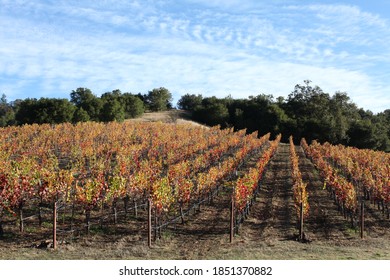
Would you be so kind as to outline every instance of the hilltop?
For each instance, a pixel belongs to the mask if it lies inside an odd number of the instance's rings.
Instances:
[[[197,122],[193,121],[190,119],[191,115],[191,113],[187,111],[183,110],[168,110],[170,111],[151,112],[147,112],[136,118],[127,120],[125,121],[134,122],[158,122],[158,121],[166,123],[189,124],[197,126],[202,126],[206,128],[208,127]]]

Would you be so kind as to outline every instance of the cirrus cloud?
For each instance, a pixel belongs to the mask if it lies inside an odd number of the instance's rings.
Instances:
[[[81,86],[90,88],[97,94],[118,88],[124,91],[145,92],[155,87],[165,86],[174,93],[175,101],[186,92],[223,97],[229,94],[234,97],[241,98],[262,93],[287,96],[296,84],[308,78],[330,93],[345,90],[358,106],[377,112],[390,108],[389,85],[390,31],[388,18],[365,10],[348,2],[341,4],[304,4],[300,1],[280,1],[273,4],[263,5],[256,1],[246,1],[244,6],[240,1],[214,1],[190,0],[178,3],[174,1],[55,1],[12,1],[0,0],[0,42],[0,91],[5,93],[9,99],[46,96],[65,97],[74,89]]]

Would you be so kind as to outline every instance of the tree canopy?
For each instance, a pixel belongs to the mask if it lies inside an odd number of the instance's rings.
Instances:
[[[246,128],[248,133],[256,131],[261,135],[271,132],[274,136],[282,132],[285,143],[290,135],[297,141],[304,136],[308,142],[313,140],[354,146],[360,148],[369,148],[390,152],[390,109],[377,114],[357,107],[345,92],[326,93],[318,86],[314,86],[308,79],[301,84],[297,84],[287,98],[281,97],[274,98],[273,95],[261,94],[242,99],[235,99],[230,96],[224,98],[210,97],[204,97],[200,94],[184,94],[177,103],[179,109],[191,112],[194,120],[211,126],[218,125],[222,127],[233,127],[237,130]],[[3,93],[0,100],[0,126],[17,125],[37,123],[49,123],[54,124],[66,122],[104,121],[102,122],[118,121],[138,117],[148,110],[154,112],[167,110],[172,108],[172,95],[170,91],[163,87],[151,89],[147,94],[134,94],[127,92],[123,93],[118,89],[103,93],[99,98],[88,88],[81,87],[70,92],[70,99],[48,98],[30,98],[9,102]]]
[[[270,132],[274,135],[282,133],[284,142],[291,134],[297,142],[303,137],[308,141],[316,140],[320,142],[327,142],[354,146],[360,148],[366,148],[390,151],[390,109],[376,115],[371,112],[358,107],[353,103],[345,92],[337,92],[332,95],[323,91],[319,86],[313,86],[310,80],[305,80],[303,84],[297,84],[286,99],[282,97],[275,98],[271,95],[262,94],[244,99],[205,97],[186,94],[178,102],[180,108],[190,110],[194,120],[209,125],[214,125],[218,124],[224,127],[230,126],[239,129],[247,128],[247,132],[258,131],[260,135]]]
[[[148,109],[154,112],[163,111],[173,108],[171,103],[172,99],[172,95],[169,90],[163,87],[159,87],[161,88],[156,88],[148,92],[148,94],[145,98],[145,99]]]
[[[138,95],[127,93],[122,94],[120,90],[114,90],[111,92],[107,92],[98,97],[89,89],[80,87],[70,93],[70,102],[68,99],[50,98],[28,98],[8,103],[5,95],[3,95],[0,101],[0,126],[17,125],[37,123],[40,124],[45,123],[56,124],[66,122],[71,122],[73,123],[91,121],[101,121],[105,122],[114,121],[123,121],[124,119],[137,117],[143,114],[145,106],[143,102]]]

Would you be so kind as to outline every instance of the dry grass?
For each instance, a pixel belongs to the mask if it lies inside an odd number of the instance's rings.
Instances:
[[[132,237],[125,237],[115,242],[106,242],[103,237],[99,236],[86,237],[66,245],[60,245],[57,250],[20,247],[16,244],[10,248],[0,248],[0,259],[22,260],[35,259],[46,259],[67,260],[76,259],[105,260],[126,259],[133,260],[138,259],[142,260],[149,259],[214,259],[218,260],[263,259],[290,260],[294,259],[301,260],[345,260],[349,259],[370,260],[390,260],[390,249],[389,240],[384,238],[373,238],[369,237],[361,241],[357,235],[351,235],[352,240],[348,242],[340,242],[336,240],[325,240],[308,243],[302,243],[292,240],[281,240],[277,238],[269,238],[265,240],[255,240],[241,234],[235,237],[233,244],[228,243],[229,238],[227,234],[221,235],[216,239],[205,240],[196,236],[188,237],[184,243],[183,236],[173,234],[154,243],[152,248],[148,248],[145,240],[140,240],[135,244]],[[188,244],[188,238],[192,238],[192,243]],[[243,232],[247,231],[244,224]]]
[[[140,117],[134,119],[130,119],[126,121],[135,122],[159,122],[181,124],[189,124],[197,126],[201,126],[207,128],[207,126],[205,126],[196,122],[190,120],[190,116],[188,112],[180,110],[169,110],[171,111],[155,112],[151,112],[145,113]]]

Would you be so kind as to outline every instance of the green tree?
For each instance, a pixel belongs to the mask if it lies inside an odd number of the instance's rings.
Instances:
[[[374,115],[371,117],[371,121],[373,128],[373,139],[375,143],[375,146],[371,148],[375,149],[389,152],[390,150],[390,141],[388,133],[390,123],[387,122],[387,121],[387,120],[385,112]]]
[[[334,125],[331,133],[330,140],[332,143],[336,143],[347,144],[349,140],[348,133],[347,133],[349,129],[352,122],[360,119],[360,115],[358,114],[358,110],[355,104],[351,102],[349,97],[348,97],[347,93],[343,92],[336,92],[332,97],[330,101],[330,109],[331,113],[334,118]]]
[[[76,109],[76,107],[66,99],[46,98],[40,98],[39,100],[35,99],[26,99],[18,103],[18,107],[17,112],[15,118],[18,124],[29,124],[36,123],[41,124],[45,123],[56,124],[67,122],[71,122],[73,118],[73,115]]]
[[[109,98],[111,99],[105,99],[103,105],[103,107],[101,111],[101,115],[100,120],[105,122],[116,121],[121,122],[125,119],[125,114],[123,106],[120,104],[118,100],[114,98]]]
[[[118,121],[120,122],[124,120],[125,116],[124,108],[123,104],[121,104],[120,100],[122,96],[122,92],[118,89],[116,90],[111,91],[113,92],[108,92],[104,93],[101,97],[101,100],[103,104],[100,115],[100,120],[106,122],[114,121]]]
[[[206,106],[200,106],[196,107],[193,113],[193,118],[198,121],[202,123],[204,123],[210,126],[220,125],[225,128],[228,124],[229,116],[229,112],[227,107],[222,103],[216,102],[218,103],[213,103],[209,104]]]
[[[385,129],[387,133],[387,136],[390,140],[390,109],[388,109],[383,112],[379,113],[378,116],[385,127]]]
[[[44,122],[56,124],[70,122],[72,121],[74,112],[75,112],[76,108],[72,103],[70,103],[68,99],[46,98],[41,98],[38,103],[42,109],[46,109],[49,111],[47,112],[48,118]]]
[[[202,95],[188,94],[188,93],[183,96],[182,96],[178,102],[178,105],[179,109],[190,111],[194,111],[194,109],[202,104],[202,99],[203,99]]]
[[[144,112],[144,104],[142,100],[137,96],[133,95],[130,93],[124,93],[119,100],[123,107],[124,107],[125,119],[134,118],[141,116]]]
[[[288,96],[287,103],[284,105],[288,116],[296,121],[296,128],[292,135],[298,142],[301,137],[305,137],[309,142],[315,139],[321,142],[328,141],[332,141],[333,136],[331,132],[336,123],[331,110],[331,99],[329,94],[324,92],[320,87],[311,85],[311,81],[305,80],[303,85],[296,85],[293,92]]]
[[[0,100],[0,127],[4,127],[9,125],[13,125],[15,122],[15,113],[13,108],[7,101],[6,95],[4,94],[3,94]]]
[[[359,120],[352,122],[352,123],[348,131],[348,135],[350,140],[348,144],[355,147],[363,149],[367,149],[375,147],[377,143],[376,142],[374,136],[374,127],[371,122],[370,120]]]
[[[172,99],[172,95],[169,91],[169,90],[163,87],[159,87],[161,88],[156,88],[151,91],[149,91],[147,96],[146,97],[146,103],[149,109],[150,110],[154,112],[160,111],[164,111],[169,109],[173,107],[171,103]]]
[[[25,124],[32,124],[37,121],[37,115],[36,117],[37,109],[37,102],[38,102],[36,98],[26,98],[28,99],[21,100],[17,100],[16,103],[16,111],[15,118],[16,122],[18,125]]]
[[[86,88],[76,88],[78,89],[72,91],[70,95],[71,97],[71,102],[79,108],[81,108],[87,112],[91,120],[95,121],[99,121],[100,113],[101,110],[103,106],[103,103],[101,99],[97,97],[92,93],[90,89]]]
[[[74,123],[82,122],[86,122],[90,120],[90,118],[88,114],[84,109],[80,107],[75,110],[72,121]]]

